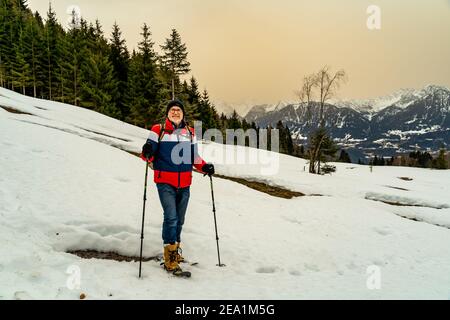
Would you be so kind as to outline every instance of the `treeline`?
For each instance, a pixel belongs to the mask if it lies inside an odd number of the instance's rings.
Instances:
[[[369,160],[369,165],[374,166],[397,166],[418,167],[423,168],[444,169],[448,169],[449,165],[448,156],[445,149],[441,148],[437,156],[433,157],[429,152],[425,151],[415,151],[408,154],[403,155],[395,157],[386,158],[381,156],[375,156]],[[362,160],[358,158],[358,164],[363,164]]]
[[[232,129],[234,130],[241,129],[245,132],[250,129],[253,129],[256,134],[256,148],[264,148],[268,150],[272,150],[272,144],[271,129],[278,129],[279,137],[279,152],[285,154],[300,157],[299,147],[293,143],[292,135],[288,127],[283,125],[282,121],[278,121],[275,127],[270,125],[264,128],[259,127],[253,122],[249,123],[243,118],[242,121],[234,109],[234,111],[230,118],[225,117],[223,113],[220,117],[220,120],[218,128],[221,128],[223,137],[226,138],[226,129]],[[266,136],[264,147],[260,140],[260,129],[266,129],[265,138]],[[249,137],[246,137],[244,142],[245,146],[252,146],[249,141]],[[234,143],[239,143],[238,139],[235,139]]]

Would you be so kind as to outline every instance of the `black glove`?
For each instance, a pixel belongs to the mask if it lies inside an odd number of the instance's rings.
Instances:
[[[142,152],[143,156],[147,159],[151,158],[153,155],[154,154],[152,146],[150,143],[147,143],[143,145]]]
[[[210,176],[212,176],[215,172],[214,165],[212,164],[205,164],[204,166],[203,164],[202,171]]]

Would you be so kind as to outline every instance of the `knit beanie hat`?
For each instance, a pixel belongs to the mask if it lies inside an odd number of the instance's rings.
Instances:
[[[184,106],[182,102],[179,100],[172,100],[168,103],[166,111],[166,116],[168,115],[169,111],[173,106],[177,106],[182,110],[183,114],[183,118],[184,118],[185,112]]]

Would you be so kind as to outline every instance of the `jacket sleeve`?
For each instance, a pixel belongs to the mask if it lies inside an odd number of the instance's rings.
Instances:
[[[203,165],[207,163],[200,157],[200,156],[198,152],[198,145],[196,136],[193,128],[190,128],[192,136],[193,152],[193,165],[198,171],[203,172],[202,169]]]
[[[159,148],[159,138],[161,127],[161,125],[157,124],[153,125],[150,131],[149,136],[147,139],[146,143],[150,143],[152,145],[153,153],[155,155],[157,152]],[[154,156],[150,157],[147,162],[151,162],[154,160]],[[141,154],[141,159],[145,161],[147,160],[142,153]]]

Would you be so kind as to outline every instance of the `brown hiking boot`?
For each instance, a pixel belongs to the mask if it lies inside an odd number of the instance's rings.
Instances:
[[[178,244],[169,244],[164,246],[164,268],[168,271],[176,271],[180,269],[181,269],[178,264],[177,257],[178,250],[177,245]]]
[[[177,247],[177,262],[179,263],[184,262],[184,257],[182,255],[181,242],[178,242],[176,243]]]

